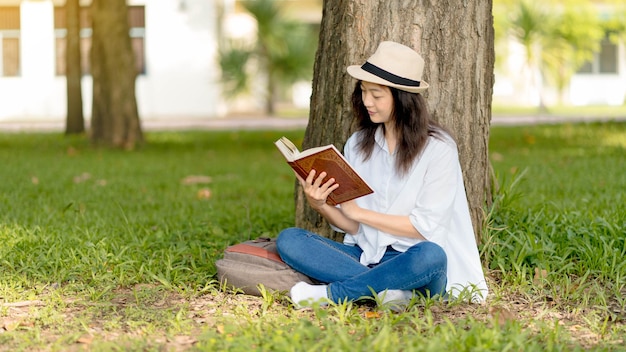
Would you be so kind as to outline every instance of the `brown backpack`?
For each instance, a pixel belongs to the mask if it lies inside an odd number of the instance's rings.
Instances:
[[[256,239],[230,246],[225,249],[223,258],[216,261],[217,272],[219,281],[229,287],[234,287],[241,290],[246,294],[260,296],[259,284],[272,291],[289,291],[292,286],[301,281],[314,283],[309,277],[293,269],[283,262],[276,249],[276,242],[274,238],[261,237]]]

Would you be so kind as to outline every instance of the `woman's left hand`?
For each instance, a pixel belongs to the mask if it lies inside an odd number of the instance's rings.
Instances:
[[[331,178],[325,181],[327,174],[326,172],[321,172],[318,177],[316,174],[316,170],[311,170],[311,171],[305,180],[296,173],[297,178],[303,188],[304,193],[310,206],[314,209],[319,211],[323,207],[327,205],[326,202],[327,198],[333,191],[339,187],[334,178]]]

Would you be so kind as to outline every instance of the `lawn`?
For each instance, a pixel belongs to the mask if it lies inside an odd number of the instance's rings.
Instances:
[[[304,131],[252,131],[148,132],[146,146],[131,152],[94,148],[82,137],[68,138],[54,134],[0,134],[0,351],[149,350],[246,351],[257,350],[288,351],[351,350],[357,351],[522,350],[541,351],[625,349],[626,281],[626,123],[511,127],[493,127],[491,135],[491,156],[497,187],[494,207],[487,210],[485,242],[480,247],[492,294],[487,304],[477,305],[459,301],[447,303],[430,300],[417,301],[406,313],[393,313],[368,302],[294,311],[283,293],[269,293],[260,298],[234,294],[215,281],[215,262],[227,245],[259,236],[272,236],[285,227],[293,225],[293,175],[272,143],[282,135],[300,143]]]

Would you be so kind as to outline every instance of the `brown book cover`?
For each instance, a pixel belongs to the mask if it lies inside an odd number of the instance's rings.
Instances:
[[[336,205],[374,192],[371,188],[357,173],[350,165],[340,152],[332,144],[325,146],[313,148],[300,152],[290,140],[285,137],[281,137],[275,144],[287,160],[287,162],[297,174],[306,179],[311,170],[315,169],[318,174],[324,171],[327,173],[326,179],[334,178],[339,187],[331,193],[327,199],[327,204]]]

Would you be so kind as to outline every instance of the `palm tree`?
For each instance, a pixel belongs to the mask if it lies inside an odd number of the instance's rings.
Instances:
[[[542,45],[548,32],[550,17],[549,13],[543,6],[532,0],[521,0],[515,5],[517,6],[511,13],[510,22],[512,36],[523,46],[525,57],[526,73],[529,78],[531,86],[539,91],[539,109],[543,112],[546,108],[541,94],[542,88],[540,73],[541,75],[540,53]]]
[[[523,46],[525,54],[526,74],[529,78],[530,85],[539,92],[539,111],[545,111],[546,107],[542,97],[543,83],[544,78],[551,80],[561,96],[570,81],[573,74],[598,51],[600,42],[604,35],[595,6],[588,0],[556,0],[551,2],[543,3],[531,0],[509,0],[513,5],[514,10],[510,12],[509,23],[510,34]]]
[[[560,94],[560,97],[571,80],[572,75],[586,62],[593,58],[593,54],[599,50],[600,42],[605,35],[596,12],[596,7],[585,1],[570,1],[567,6],[563,6],[560,12],[555,12],[555,19],[545,35],[541,56],[542,75],[552,80]]]
[[[281,9],[274,0],[249,0],[241,2],[244,7],[257,22],[257,33],[255,42],[253,46],[249,46],[242,42],[232,41],[227,42],[225,47],[221,47],[219,60],[222,72],[222,80],[226,95],[233,97],[249,90],[252,79],[249,65],[256,65],[256,73],[263,76],[265,83],[265,112],[270,116],[275,113],[276,96],[280,85],[289,85],[300,79],[311,78],[315,52],[317,45],[310,26],[302,23],[287,19],[283,15]]]

